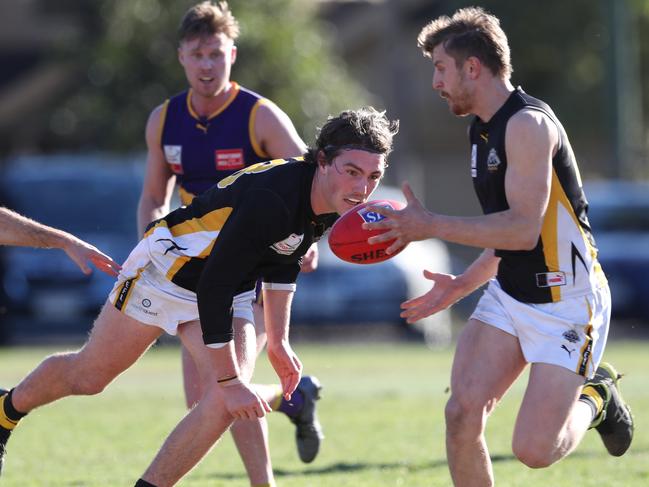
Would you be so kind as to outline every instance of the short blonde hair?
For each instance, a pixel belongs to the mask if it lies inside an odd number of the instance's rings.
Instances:
[[[191,7],[185,14],[179,27],[178,34],[180,44],[185,41],[208,36],[212,36],[216,34],[222,33],[234,41],[239,35],[239,26],[238,22],[231,12],[227,2],[222,1],[215,4],[210,1],[205,1]]]
[[[500,26],[500,22],[498,18],[479,7],[469,7],[457,10],[452,17],[442,16],[432,21],[423,28],[418,37],[418,46],[426,57],[431,57],[434,49],[441,44],[449,55],[453,57],[459,67],[469,57],[473,56],[479,59],[494,75],[509,79],[513,71],[510,58],[510,50],[506,35]]]

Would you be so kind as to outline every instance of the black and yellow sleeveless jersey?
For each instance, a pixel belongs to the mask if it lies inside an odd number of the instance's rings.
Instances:
[[[314,215],[311,205],[311,189],[316,166],[299,159],[280,160],[255,164],[231,175],[194,199],[191,204],[173,211],[165,217],[150,224],[145,234],[150,260],[162,274],[178,286],[196,292],[200,318],[205,343],[222,343],[231,340],[232,332],[230,311],[233,297],[242,292],[254,289],[256,280],[260,278],[278,289],[294,289],[301,259],[313,242],[318,240],[337,218],[337,214]]]
[[[471,170],[475,189],[484,214],[509,210],[505,189],[505,177],[507,169],[507,159],[505,147],[505,134],[508,121],[516,113],[523,109],[541,111],[557,126],[559,134],[559,146],[552,160],[552,177],[549,201],[536,247],[528,251],[495,250],[495,255],[501,258],[497,278],[503,290],[519,301],[533,303],[557,302],[563,299],[585,295],[606,280],[597,259],[597,252],[587,217],[588,205],[583,191],[577,163],[565,130],[549,106],[542,101],[527,95],[520,87],[513,91],[505,103],[487,123],[476,117],[470,126],[471,160]]]

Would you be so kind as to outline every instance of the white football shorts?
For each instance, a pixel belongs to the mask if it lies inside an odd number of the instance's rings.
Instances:
[[[122,268],[108,299],[120,311],[142,323],[162,328],[167,334],[176,335],[179,324],[199,320],[199,315],[196,294],[173,283],[162,274],[148,258],[147,246],[142,241],[131,253]],[[256,294],[254,289],[236,295],[233,299],[232,313],[233,317],[242,318],[254,324],[254,317],[252,306]]]
[[[592,377],[602,357],[607,338],[610,320],[611,304],[610,292],[607,285],[594,289],[592,293],[584,296],[566,299],[558,302],[538,304],[520,302],[504,292],[497,281],[492,279],[480,300],[471,318],[500,329],[518,338],[525,360],[530,363],[546,363],[561,366],[587,378]]]

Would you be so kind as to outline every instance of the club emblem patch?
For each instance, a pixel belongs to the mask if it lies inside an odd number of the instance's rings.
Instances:
[[[286,255],[290,255],[294,253],[300,245],[304,238],[304,234],[298,235],[293,233],[290,236],[283,240],[275,243],[271,245],[272,249],[279,254]]]
[[[578,333],[574,330],[569,330],[567,331],[566,331],[562,334],[563,338],[570,342],[571,343],[575,343],[579,341],[579,337]]]

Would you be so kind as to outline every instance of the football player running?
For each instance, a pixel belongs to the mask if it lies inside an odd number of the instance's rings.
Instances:
[[[433,87],[446,101],[452,113],[459,116],[474,115],[470,128],[472,178],[484,215],[464,218],[441,215],[425,210],[407,185],[403,185],[408,205],[403,211],[376,210],[389,218],[365,226],[389,231],[368,240],[376,243],[396,239],[387,251],[394,251],[411,241],[435,238],[486,249],[459,277],[424,271],[433,286],[429,293],[404,303],[402,315],[411,323],[448,307],[484,284],[489,284],[459,338],[451,375],[451,396],[446,407],[446,441],[448,461],[453,482],[461,486],[489,486],[495,483],[484,433],[488,416],[529,363],[529,380],[517,418],[512,443],[515,456],[531,469],[550,466],[576,449],[588,428],[596,428],[611,456],[622,456],[631,444],[634,429],[633,418],[619,391],[619,373],[609,364],[601,362],[610,323],[610,294],[587,218],[587,203],[574,154],[564,128],[548,105],[512,85],[509,44],[497,18],[480,8],[464,8],[430,22],[419,34],[419,47],[434,64]]]

